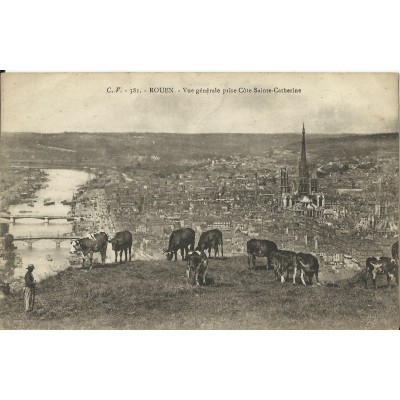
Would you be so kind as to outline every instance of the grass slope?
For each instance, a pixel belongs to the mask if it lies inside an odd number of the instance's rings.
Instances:
[[[69,269],[39,283],[37,289],[37,303],[35,312],[26,316],[23,307],[23,292],[17,292],[5,297],[0,305],[0,328],[5,329],[399,329],[399,311],[397,299],[397,289],[366,290],[361,283],[351,286],[344,282],[340,287],[291,285],[275,282],[273,272],[264,269],[248,270],[245,256],[223,260],[210,260],[208,284],[197,288],[186,284],[184,262],[133,262],[125,264],[112,264],[90,270]]]

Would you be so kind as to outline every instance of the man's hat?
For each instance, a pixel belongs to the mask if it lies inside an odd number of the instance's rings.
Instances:
[[[29,264],[27,268],[25,269],[34,269],[34,265],[33,264]]]

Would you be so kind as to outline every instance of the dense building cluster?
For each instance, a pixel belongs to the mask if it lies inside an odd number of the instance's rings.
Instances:
[[[356,156],[350,160],[337,157],[329,163],[308,162],[306,156],[305,130],[303,125],[302,138],[297,166],[292,154],[289,150],[273,149],[264,156],[235,156],[190,160],[182,159],[179,172],[165,173],[160,165],[159,171],[138,168],[125,171],[118,167],[98,172],[97,177],[88,186],[86,195],[92,198],[97,215],[92,228],[114,231],[129,230],[134,233],[135,246],[156,255],[160,256],[167,243],[170,232],[180,227],[192,227],[196,232],[197,239],[204,230],[218,228],[223,232],[225,253],[229,255],[244,253],[247,240],[252,237],[267,238],[273,240],[282,248],[298,251],[312,251],[327,263],[337,267],[362,260],[369,254],[390,254],[389,248],[397,234],[398,161],[378,152],[374,163]]]

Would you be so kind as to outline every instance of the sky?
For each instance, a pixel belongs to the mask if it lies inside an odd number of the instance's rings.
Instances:
[[[68,132],[151,132],[196,133],[290,133],[301,132],[303,120],[308,134],[375,133],[398,132],[398,74],[390,73],[285,73],[29,73],[7,73],[1,75],[1,131],[6,133],[31,132],[49,133]],[[196,94],[196,88],[220,89],[220,93]],[[276,89],[300,89],[301,93],[276,93]],[[154,88],[172,88],[174,93],[154,93]],[[254,88],[271,90],[271,93],[255,93]],[[138,89],[141,93],[130,93],[130,89]],[[223,89],[232,89],[229,93],[222,94]],[[184,88],[195,90],[190,93],[185,93]],[[238,93],[239,88],[245,89],[246,93]]]

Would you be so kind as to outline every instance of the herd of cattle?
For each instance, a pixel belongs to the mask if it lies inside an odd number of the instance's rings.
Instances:
[[[252,238],[247,243],[248,266],[255,268],[256,262],[256,257],[265,257],[267,261],[267,269],[274,270],[276,280],[283,283],[292,273],[293,285],[299,270],[302,284],[306,285],[305,276],[310,285],[315,275],[316,284],[320,285],[318,277],[319,267],[318,259],[313,254],[278,249],[277,245],[273,241],[256,239]],[[222,232],[216,228],[201,234],[197,247],[195,247],[195,231],[190,228],[182,228],[171,232],[168,248],[164,251],[168,261],[177,260],[177,254],[180,250],[181,258],[187,262],[186,276],[189,281],[191,272],[194,272],[195,283],[199,286],[199,274],[203,276],[203,284],[206,284],[206,277],[208,266],[208,261],[211,256],[211,250],[214,250],[214,260],[220,252],[223,259],[223,243]],[[131,260],[132,242],[132,234],[128,230],[116,233],[111,240],[105,232],[100,232],[72,241],[70,253],[82,253],[84,267],[85,259],[89,254],[90,268],[92,267],[93,253],[100,252],[102,264],[105,263],[106,254],[108,243],[112,243],[112,249],[115,253],[115,263],[118,259],[118,252],[122,263],[122,254],[125,253],[125,260]],[[370,257],[366,259],[365,284],[368,289],[368,280],[371,276],[376,289],[376,276],[381,275],[386,275],[389,287],[394,276],[398,286],[399,278],[398,256],[399,242],[395,242],[392,247],[392,257]]]

